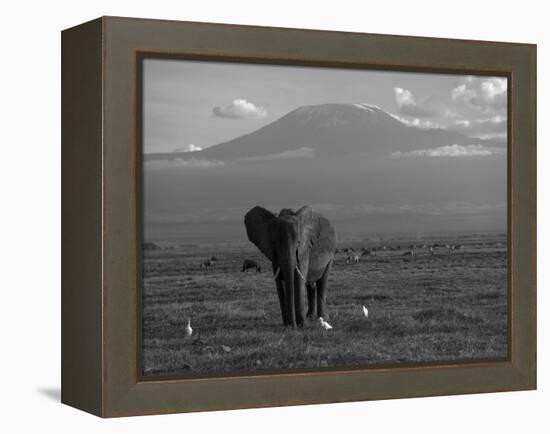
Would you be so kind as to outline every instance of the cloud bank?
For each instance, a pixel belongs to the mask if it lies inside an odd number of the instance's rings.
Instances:
[[[403,123],[408,126],[424,129],[429,129],[442,128],[442,126],[438,123],[430,120],[417,118],[408,119],[404,117],[395,114],[389,113],[389,115]]]
[[[224,107],[218,106],[213,108],[214,115],[218,117],[230,119],[260,119],[267,116],[267,111],[262,107],[256,105],[244,99],[236,99]]]
[[[447,129],[459,132],[471,137],[475,137],[485,139],[489,139],[506,140],[507,136],[507,120],[506,116],[496,115],[488,118],[473,120],[456,120],[454,124]]]
[[[416,157],[428,157],[432,158],[443,157],[469,157],[482,156],[503,155],[507,152],[505,148],[493,147],[489,147],[477,144],[463,145],[453,144],[430,149],[425,149],[415,150],[408,152],[395,152],[390,155],[393,158]]]

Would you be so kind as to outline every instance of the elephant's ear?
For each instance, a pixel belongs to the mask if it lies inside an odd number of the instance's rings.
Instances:
[[[313,212],[311,208],[307,205],[306,205],[302,207],[296,212],[296,215],[300,217],[302,219],[311,219]]]
[[[273,260],[273,247],[272,247],[268,229],[269,224],[275,215],[262,207],[256,206],[245,215],[245,223],[248,239],[258,247],[258,248],[268,259]]]

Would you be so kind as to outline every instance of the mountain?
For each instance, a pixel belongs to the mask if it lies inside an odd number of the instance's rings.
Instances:
[[[300,107],[277,120],[251,133],[200,151],[146,155],[144,185],[145,209],[145,237],[146,241],[217,242],[236,240],[247,243],[242,218],[252,206],[261,205],[275,212],[283,208],[297,208],[307,203],[332,221],[341,239],[360,237],[383,233],[405,233],[417,235],[438,231],[486,231],[506,228],[507,162],[504,144],[470,138],[459,133],[438,129],[421,129],[409,126],[375,106],[364,104],[325,104]]]
[[[422,129],[407,125],[376,106],[367,104],[324,104],[299,107],[277,120],[253,132],[191,154],[182,152],[147,154],[144,159],[149,160],[187,158],[192,157],[198,159],[228,161],[275,155],[289,155],[293,152],[308,152],[316,157],[325,157],[364,154],[370,157],[385,156],[395,152],[408,152],[420,149],[432,149],[437,147],[455,145],[467,146],[473,143],[488,146],[503,146],[497,142],[470,138],[460,133],[441,129]]]

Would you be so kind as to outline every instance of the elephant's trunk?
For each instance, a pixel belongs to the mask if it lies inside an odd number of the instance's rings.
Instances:
[[[290,326],[296,326],[295,297],[295,289],[294,272],[296,267],[295,254],[293,251],[288,251],[281,255],[281,260],[279,265],[283,276],[285,295],[285,304],[288,322]]]

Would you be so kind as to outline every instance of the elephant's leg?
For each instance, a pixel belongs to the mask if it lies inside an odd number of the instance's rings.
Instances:
[[[321,278],[316,282],[317,290],[317,316],[328,320],[328,313],[326,307],[326,300],[328,289],[328,279],[332,265],[332,260],[327,266]]]
[[[308,307],[307,316],[310,320],[311,319],[315,318],[317,309],[316,303],[316,290],[315,283],[307,283],[306,286],[307,291]]]
[[[285,293],[283,284],[282,280],[279,276],[276,280],[276,285],[282,316],[283,325],[288,325],[287,313],[287,309],[285,301]]]
[[[305,311],[305,283],[296,271],[294,274],[295,290],[294,289],[295,300],[296,324],[301,327],[304,323]]]

